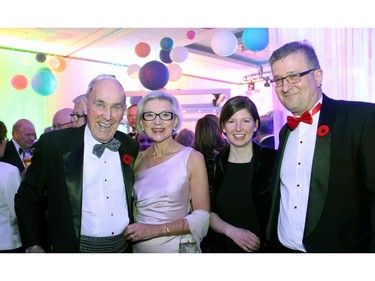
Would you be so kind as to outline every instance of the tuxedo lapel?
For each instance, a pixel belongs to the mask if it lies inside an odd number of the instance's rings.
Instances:
[[[125,144],[124,145],[123,141],[119,149],[119,155],[121,163],[122,172],[125,186],[126,196],[130,221],[132,224],[133,218],[132,214],[133,212],[133,202],[132,198],[133,194],[132,193],[133,189],[134,177],[134,165],[135,159],[132,157]],[[124,159],[124,155],[126,155],[127,154],[130,158],[130,163],[127,163]]]
[[[83,160],[84,148],[83,135],[84,129],[81,130],[82,135],[81,137],[73,138],[79,140],[70,144],[72,149],[63,154],[64,167],[67,190],[68,190],[71,207],[74,227],[77,238],[81,237],[80,236],[81,221],[82,199],[82,194],[83,172]]]
[[[328,189],[330,169],[331,145],[331,137],[333,126],[333,121],[335,113],[335,108],[332,100],[323,95],[323,101],[319,119],[318,128],[315,147],[312,167],[310,187],[309,198],[307,210],[306,221],[304,235],[305,237],[312,233],[318,222],[322,212],[326,200]],[[327,126],[329,131],[326,135],[322,126]]]

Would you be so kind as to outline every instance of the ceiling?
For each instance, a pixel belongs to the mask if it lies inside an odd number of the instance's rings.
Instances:
[[[147,42],[151,48],[151,55],[157,59],[161,49],[160,42],[162,38],[169,37],[174,41],[174,46],[183,46],[187,48],[189,53],[188,59],[184,64],[183,71],[198,75],[217,72],[212,69],[224,69],[222,77],[211,77],[218,79],[227,79],[233,82],[242,82],[244,75],[255,73],[259,72],[259,67],[268,65],[269,51],[268,47],[260,52],[254,52],[246,49],[241,42],[242,29],[237,28],[160,28],[45,28],[0,28],[0,49],[17,50],[61,56],[66,58],[77,59],[120,65],[142,64],[146,62],[144,58],[140,59],[135,53],[135,47],[138,42]],[[235,34],[238,40],[238,48],[234,54],[226,57],[215,54],[211,47],[212,37],[220,30],[227,30]],[[194,39],[189,39],[186,33],[192,29],[195,33]],[[232,72],[237,76],[229,76]]]

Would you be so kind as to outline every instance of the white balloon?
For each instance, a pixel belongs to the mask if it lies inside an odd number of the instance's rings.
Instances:
[[[185,61],[187,59],[188,55],[188,51],[186,47],[180,46],[176,46],[178,47],[174,47],[170,52],[170,57],[174,63],[175,62],[180,63]]]
[[[176,81],[180,79],[182,75],[182,70],[180,66],[178,64],[172,63],[173,64],[169,64],[167,67],[169,71],[169,81]]]
[[[140,66],[136,64],[131,64],[133,65],[129,65],[127,71],[128,76],[134,79],[138,79],[139,74]]]
[[[233,54],[237,50],[238,44],[238,40],[237,38],[232,32],[223,30],[222,31],[218,31],[213,37],[211,41],[211,45],[212,49],[217,55],[224,56],[229,56]]]

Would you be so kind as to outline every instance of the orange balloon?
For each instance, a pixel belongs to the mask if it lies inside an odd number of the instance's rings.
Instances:
[[[150,54],[151,50],[150,45],[144,42],[141,42],[137,44],[135,48],[135,53],[136,53],[138,57],[144,58],[148,56]]]

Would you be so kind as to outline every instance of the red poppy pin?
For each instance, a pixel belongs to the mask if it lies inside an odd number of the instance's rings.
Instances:
[[[124,154],[122,158],[122,159],[124,163],[124,164],[129,165],[131,162],[131,156],[128,154]]]
[[[326,125],[323,125],[319,126],[319,127],[317,131],[317,133],[319,137],[323,137],[327,135],[329,132],[329,127]]]

